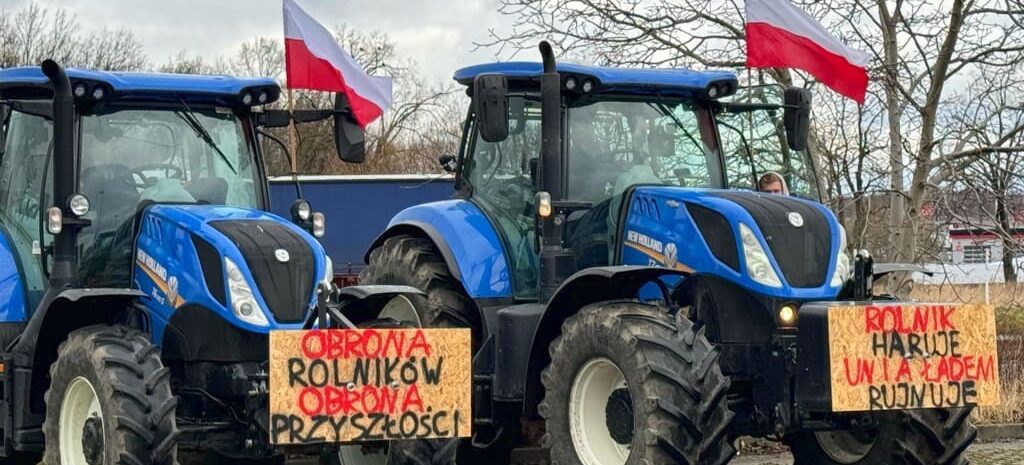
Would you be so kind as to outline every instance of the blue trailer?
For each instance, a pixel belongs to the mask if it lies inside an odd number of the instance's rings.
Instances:
[[[359,273],[365,266],[364,256],[366,251],[395,214],[410,206],[450,198],[453,193],[453,177],[449,175],[302,175],[297,178],[304,198],[317,210],[325,213],[327,233],[320,241],[333,261],[335,281],[340,285],[355,285]],[[289,217],[291,205],[297,198],[294,179],[290,176],[269,177],[271,211],[283,217]]]

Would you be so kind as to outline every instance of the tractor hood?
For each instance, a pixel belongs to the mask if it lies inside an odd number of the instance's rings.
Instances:
[[[836,218],[824,205],[795,197],[766,194],[748,191],[699,189],[656,186],[639,186],[633,190],[623,224],[620,256],[623,264],[656,264],[721,277],[758,293],[784,299],[814,300],[834,298],[849,276],[849,262],[845,252],[845,233]]]
[[[244,329],[262,333],[272,329],[300,327],[316,303],[316,285],[326,274],[330,262],[319,242],[309,234],[286,219],[258,210],[225,206],[157,204],[146,209],[140,221],[136,252],[134,280],[141,290],[164,302],[169,315],[181,306],[198,306],[222,313],[223,318]]]

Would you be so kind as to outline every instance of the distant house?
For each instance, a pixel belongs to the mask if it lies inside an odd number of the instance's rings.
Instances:
[[[940,236],[944,252],[943,261],[950,264],[971,264],[1001,262],[1005,252],[1012,253],[1014,257],[1020,257],[1024,251],[1024,195],[1014,195],[1004,199],[1008,228],[1001,227],[997,218],[997,202],[994,196],[971,191],[963,191],[947,194],[937,201],[931,201],[922,206],[920,214],[922,218],[930,219],[944,234]],[[1011,246],[1011,251],[1003,251],[1007,238]]]
[[[970,264],[1002,261],[1004,246],[1003,235],[997,233],[995,228],[986,228],[960,224],[951,224],[948,228],[948,238],[945,249],[945,262],[955,264]],[[1011,232],[1013,241],[1019,244],[1024,244],[1024,228],[1014,228]],[[1020,250],[1015,250],[1015,256],[1021,256]]]

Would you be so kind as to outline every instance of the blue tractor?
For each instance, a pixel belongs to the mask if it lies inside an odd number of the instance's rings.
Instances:
[[[806,148],[811,96],[805,89],[741,88],[732,72],[636,69],[556,64],[550,46],[541,43],[542,63],[507,62],[465,67],[453,76],[472,98],[459,154],[440,159],[455,176],[455,198],[411,207],[396,215],[368,252],[360,283],[407,285],[424,290],[390,314],[425,326],[472,328],[474,437],[460,446],[459,463],[552,463],[562,465],[725,464],[735,455],[734,440],[740,436],[770,437],[789,444],[799,465],[959,464],[976,431],[967,420],[971,402],[936,409],[832,412],[827,314],[837,301],[890,301],[893,297],[871,295],[871,279],[900,266],[874,266],[868,253],[848,254],[844,230],[833,213],[818,201],[818,184]],[[760,177],[774,171],[788,183],[789,196],[755,192]]]
[[[263,128],[333,118],[339,156],[350,161],[362,158],[362,136],[340,97],[334,110],[295,112],[265,109],[281,92],[273,80],[210,76],[116,73],[64,69],[51,60],[40,66],[0,70],[0,371],[0,462],[27,462],[45,451],[44,462],[51,465],[174,464],[192,457],[218,464],[233,460],[280,462],[287,451],[269,444],[267,399],[268,333],[273,330],[307,328],[323,318],[330,302],[366,302],[391,295],[396,288],[351,289],[343,296],[331,285],[332,263],[317,238],[324,234],[324,217],[301,200],[293,204],[291,220],[267,213],[269,198],[259,138],[269,136]],[[322,446],[294,446],[289,452],[320,454]]]

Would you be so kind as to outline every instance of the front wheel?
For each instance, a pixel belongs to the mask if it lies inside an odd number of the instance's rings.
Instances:
[[[965,465],[967,461],[963,453],[976,437],[976,430],[969,421],[970,408],[894,411],[877,413],[872,415],[875,426],[861,431],[831,431],[798,433],[786,439],[792,450],[796,465],[864,465],[880,463],[891,465],[915,465],[924,464],[947,465]]]
[[[170,371],[160,361],[158,348],[150,343],[142,333],[125,327],[98,325],[75,330],[59,347],[57,359],[50,368],[51,384],[45,395],[46,417],[43,426],[45,441],[44,463],[51,465],[174,465],[176,461],[175,399],[170,388]]]
[[[733,415],[725,402],[730,380],[723,375],[718,362],[718,352],[691,321],[681,317],[674,318],[660,308],[635,302],[606,302],[587,306],[564,323],[561,334],[550,346],[551,363],[541,375],[546,394],[538,409],[546,422],[545,446],[550,448],[551,462],[566,465],[609,465],[678,463],[720,465],[728,462],[736,453],[726,432]]]

